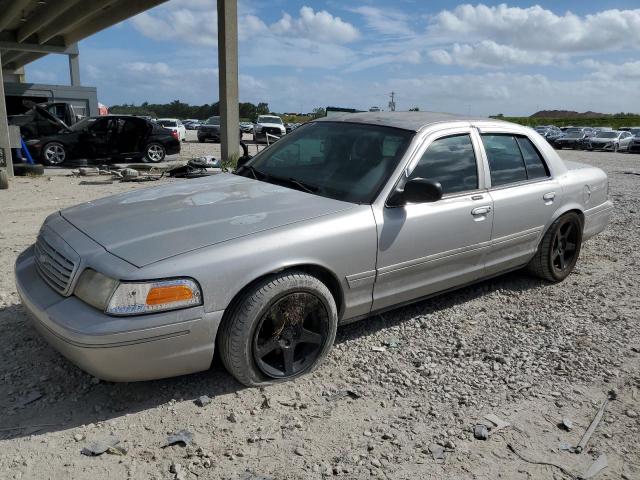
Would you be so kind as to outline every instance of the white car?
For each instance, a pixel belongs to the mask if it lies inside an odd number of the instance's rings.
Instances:
[[[629,151],[629,147],[633,139],[633,135],[629,132],[623,131],[602,131],[597,133],[592,137],[590,138],[587,144],[587,149],[592,150],[608,150],[616,152],[619,151]]]
[[[256,142],[261,141],[266,141],[270,143],[285,135],[286,133],[286,129],[281,118],[277,116],[269,115],[262,115],[259,116],[253,129],[253,140]]]
[[[173,135],[180,141],[186,141],[186,128],[183,124],[180,119],[165,118],[161,118],[156,121],[157,124],[171,130],[178,135]]]

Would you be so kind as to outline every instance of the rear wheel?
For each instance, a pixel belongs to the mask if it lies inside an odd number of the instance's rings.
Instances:
[[[161,162],[165,159],[166,155],[166,149],[162,144],[155,142],[148,144],[145,150],[145,156],[146,160],[153,163],[157,163]]]
[[[67,153],[64,145],[58,142],[49,142],[43,147],[41,155],[41,159],[44,165],[57,166],[62,165],[66,161],[67,157]]]
[[[573,270],[577,262],[581,248],[582,236],[582,221],[578,214],[571,212],[562,216],[554,222],[544,236],[536,254],[527,267],[535,275],[548,281],[556,283],[564,280]]]
[[[329,353],[335,339],[337,324],[337,309],[330,291],[319,279],[301,272],[285,272],[265,278],[245,293],[222,324],[218,339],[220,355],[227,370],[240,382],[248,386],[258,386],[290,380],[315,370]]]

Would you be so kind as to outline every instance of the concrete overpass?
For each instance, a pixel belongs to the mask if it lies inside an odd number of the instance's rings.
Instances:
[[[24,80],[24,66],[49,54],[68,55],[71,86],[80,86],[80,63],[78,42],[96,33],[163,3],[168,0],[0,0],[0,104],[0,166],[5,158],[8,174],[12,177],[12,171],[4,85],[5,81],[19,82]],[[222,154],[224,159],[238,151],[237,138],[239,120],[238,95],[237,0],[218,0],[218,28],[219,91],[222,125]]]

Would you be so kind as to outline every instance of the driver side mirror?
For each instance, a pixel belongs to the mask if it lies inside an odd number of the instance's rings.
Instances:
[[[392,196],[389,203],[394,206],[402,206],[411,203],[417,204],[428,203],[432,203],[441,200],[443,196],[443,192],[441,183],[422,178],[416,178],[408,181],[405,185],[403,190],[398,189]]]

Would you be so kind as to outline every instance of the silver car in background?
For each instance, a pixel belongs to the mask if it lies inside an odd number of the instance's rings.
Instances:
[[[245,385],[255,386],[292,379],[316,369],[333,345],[337,326],[522,267],[550,282],[561,282],[576,265],[582,243],[606,228],[614,207],[608,199],[608,179],[602,170],[577,163],[563,162],[550,145],[531,129],[500,121],[427,113],[390,113],[374,112],[322,119],[302,126],[245,163],[237,172],[126,193],[62,210],[46,219],[35,244],[18,256],[15,281],[25,306],[32,314],[36,328],[57,349],[84,370],[109,381],[136,381],[180,375],[209,369],[216,347],[227,370]]]

